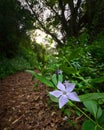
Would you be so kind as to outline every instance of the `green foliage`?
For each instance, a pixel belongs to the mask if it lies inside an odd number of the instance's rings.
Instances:
[[[103,130],[104,129],[104,109],[100,118],[98,119],[96,124],[91,121],[91,120],[85,120],[84,123],[82,124],[82,130]],[[99,126],[99,125],[101,125]],[[100,126],[102,126],[100,127]]]
[[[33,44],[32,42],[34,52],[36,52],[37,56],[37,60],[40,62],[42,62],[43,66],[46,64],[47,60],[47,52],[45,47],[43,46],[45,45],[41,45],[33,42]]]
[[[37,67],[35,66],[39,66],[36,64],[38,64],[36,55],[34,53],[32,50],[24,49],[26,48],[21,48],[19,51],[19,53],[15,58],[9,59],[5,57],[0,57],[0,79],[4,78],[9,75],[19,71],[23,71],[27,69],[33,69]]]
[[[53,74],[52,77],[52,81],[55,86],[57,86],[58,80],[56,74]]]
[[[18,51],[19,55],[18,53],[19,56],[23,56],[26,61],[27,59],[27,62],[31,65],[29,66],[34,66],[35,64],[35,68],[36,67],[38,63],[37,58],[37,54],[30,48],[28,48],[20,46],[19,53]]]
[[[20,2],[17,0],[1,0],[0,5],[0,55],[4,56],[8,58],[12,58],[16,56],[17,53],[19,48],[19,44],[22,39],[25,38],[25,40],[29,41],[29,38],[27,34],[27,30],[32,29],[33,27],[33,18],[30,12],[26,9],[22,7]]]
[[[65,115],[69,117],[70,117],[71,113],[69,110],[70,109],[65,109],[64,112]]]
[[[58,98],[55,97],[49,94],[49,96],[52,102],[58,103]]]
[[[80,114],[80,113],[78,113],[78,111],[81,112],[83,115],[85,115],[89,120],[85,120],[82,126],[82,130],[84,130],[89,128],[89,124],[90,124],[91,127],[91,129],[95,129],[96,128],[97,130],[103,130],[103,124],[104,124],[103,120],[102,120],[102,116],[103,116],[103,109],[102,109],[102,105],[104,103],[104,93],[88,93],[88,94],[81,95],[79,97],[81,101],[84,105],[86,107],[86,109],[85,108],[82,110],[78,107],[72,103],[72,101],[69,100],[69,102],[68,102],[68,106],[73,107],[76,113]],[[53,88],[55,91],[57,84],[58,81],[61,81],[62,82],[63,81],[63,76],[62,76],[63,74],[59,74],[57,78],[57,74],[54,74],[52,75],[52,78],[47,78],[47,77],[45,77],[42,75],[38,73],[38,74],[35,72],[34,71],[31,71],[29,70],[27,72],[31,73],[33,75],[33,78],[37,78],[37,79],[46,85]],[[63,111],[65,115],[67,115],[68,119],[70,116],[71,115],[71,111],[69,111],[69,109],[67,109],[67,107],[63,108]],[[58,103],[59,102],[59,99],[49,94],[49,97],[50,97],[51,101],[55,102],[55,103]],[[92,118],[90,118],[90,116],[85,113],[86,111],[89,112],[90,114],[92,114],[93,118],[94,118],[94,120]],[[101,103],[101,100],[102,100],[102,103]],[[85,110],[85,112],[83,110]],[[88,123],[90,123],[88,124]]]
[[[13,70],[11,63],[10,65],[10,61],[6,58],[4,58],[2,57],[0,61],[0,79],[5,78],[7,75],[15,73],[14,72],[14,68]]]
[[[83,102],[91,100],[95,100],[98,101],[102,100],[104,103],[104,93],[100,93],[96,92],[98,93],[92,93],[84,94],[79,96],[80,100]]]
[[[26,70],[26,72],[28,72],[32,74],[34,80],[34,78],[36,78],[40,81],[46,85],[50,87],[54,87],[55,86],[51,83],[53,82],[51,82],[46,78],[40,74],[38,74],[35,72],[30,70]]]
[[[104,79],[104,50],[104,46],[103,37],[104,39],[103,33],[100,33],[93,42],[94,43],[90,43],[90,41],[88,41],[88,36],[86,33],[77,38],[73,38],[68,41],[69,42],[74,43],[74,42],[78,44],[75,45],[75,43],[73,46],[69,46],[68,42],[67,44],[67,45],[62,48],[59,49],[58,60],[57,64],[58,64],[60,69],[62,70],[64,75],[64,79],[66,78],[70,78],[70,80],[75,81],[73,82],[77,83],[77,92],[78,90],[80,94],[80,91],[84,93],[101,91],[102,92],[104,91],[103,87]]]
[[[101,124],[101,125],[104,129],[104,108],[103,111],[102,115],[98,120],[99,124]]]
[[[83,123],[82,128],[82,130],[92,130],[96,129],[96,128],[95,124],[90,121],[91,120],[87,120]],[[98,130],[98,129],[97,128],[97,130]]]
[[[99,119],[101,117],[102,113],[102,109],[101,108],[97,102],[93,100],[91,100],[83,102],[85,107],[86,107],[89,112],[94,116],[95,120]]]

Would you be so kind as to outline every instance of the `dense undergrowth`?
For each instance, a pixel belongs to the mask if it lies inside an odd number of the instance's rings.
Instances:
[[[35,53],[30,49],[27,49],[23,47],[20,47],[20,48],[17,55],[13,58],[8,58],[1,56],[0,59],[0,79],[2,79],[8,76],[9,75],[13,74],[17,72],[26,70],[27,69],[34,69],[37,65],[38,61],[37,63],[37,57]]]

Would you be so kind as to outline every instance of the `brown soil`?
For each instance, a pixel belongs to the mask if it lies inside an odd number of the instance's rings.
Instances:
[[[76,128],[71,125],[66,122],[68,121],[64,121],[65,116],[63,116],[61,111],[52,103],[50,101],[47,92],[47,87],[36,80],[32,81],[32,77],[30,74],[23,72],[19,72],[19,73],[9,76],[5,79],[4,80],[0,80],[0,130],[80,130],[80,123],[78,124]],[[37,89],[38,90],[34,91],[34,83],[36,87],[38,85]],[[77,118],[74,118],[72,119],[76,121]]]

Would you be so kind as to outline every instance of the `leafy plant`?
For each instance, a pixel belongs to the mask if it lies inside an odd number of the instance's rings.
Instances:
[[[74,84],[70,83],[67,81],[62,84],[61,82],[63,82],[63,76],[62,72],[57,74],[53,74],[52,79],[50,78],[49,80],[48,78],[43,76],[39,74],[37,74],[33,71],[26,71],[33,75],[33,79],[34,77],[36,78],[46,85],[51,87],[55,90],[51,92],[49,92],[49,96],[52,101],[56,103],[60,102],[59,103],[59,108],[61,108],[66,104],[70,107],[72,107],[76,112],[78,111],[84,115],[88,120],[85,120],[82,126],[82,130],[87,130],[89,128],[90,130],[92,129],[103,130],[104,128],[103,123],[104,125],[104,121],[102,119],[103,113],[104,115],[103,110],[101,106],[104,102],[104,93],[90,93],[77,96],[76,92],[72,92],[75,86]],[[82,109],[71,101],[78,101],[82,102],[85,107],[86,108]],[[67,116],[70,116],[70,110],[68,113],[68,109],[64,107],[64,114],[67,114]],[[99,104],[99,100],[102,100],[102,104],[101,102]],[[89,115],[92,114],[93,118],[89,117],[91,116]],[[89,112],[90,114],[86,114],[86,112]],[[90,127],[89,125],[90,123]]]
[[[36,68],[36,67],[38,63],[36,59],[36,56],[32,51],[24,49],[21,50],[20,48],[21,53],[20,51],[19,53],[15,58],[9,59],[5,57],[1,56],[0,59],[0,79],[2,79],[9,75],[10,75],[19,71],[23,71],[27,69],[32,69]]]

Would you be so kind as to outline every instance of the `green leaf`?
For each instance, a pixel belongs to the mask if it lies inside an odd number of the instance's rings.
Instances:
[[[101,117],[103,112],[100,106],[98,106],[98,109],[96,117],[98,119]]]
[[[100,83],[104,82],[104,76],[101,76],[103,77],[92,79],[91,82],[94,83]]]
[[[102,128],[98,127],[97,123],[97,121],[95,125],[92,121],[88,120],[85,120],[83,124],[82,125],[82,130],[103,130],[104,126],[103,128],[101,124],[100,125],[98,121],[98,123],[101,127]]]
[[[63,76],[64,75],[60,74],[58,76],[58,81],[63,82]]]
[[[93,123],[89,120],[85,120],[83,124],[82,125],[82,130],[94,130],[95,128],[95,124]]]
[[[68,58],[68,60],[73,60],[78,57],[79,57],[80,53],[81,55],[81,50],[83,49],[80,48],[75,49],[73,52],[72,52]]]
[[[104,109],[102,115],[98,120],[98,122],[104,129]]]
[[[65,109],[64,112],[64,114],[68,116],[69,118],[71,114],[71,113],[69,109]]]
[[[53,82],[56,87],[57,85],[57,77],[55,73],[52,77],[52,82]]]
[[[84,105],[87,109],[94,117],[96,119],[100,118],[102,114],[102,110],[98,103],[97,102],[93,100],[91,100],[83,102]]]
[[[50,99],[54,102],[58,103],[59,101],[59,99],[55,97],[54,96],[49,94]]]
[[[87,93],[89,94],[80,95],[79,97],[82,102],[90,100],[96,100],[103,99],[104,101],[104,93]]]
[[[33,76],[34,77],[38,79],[40,81],[46,85],[50,87],[54,87],[54,86],[51,81],[50,81],[43,76],[39,74],[38,74],[35,72],[30,70],[26,70],[26,72],[31,73]]]
[[[76,73],[76,69],[73,67],[61,66],[61,68],[64,72],[65,73],[69,75],[69,74],[73,74],[74,73],[75,74]]]

